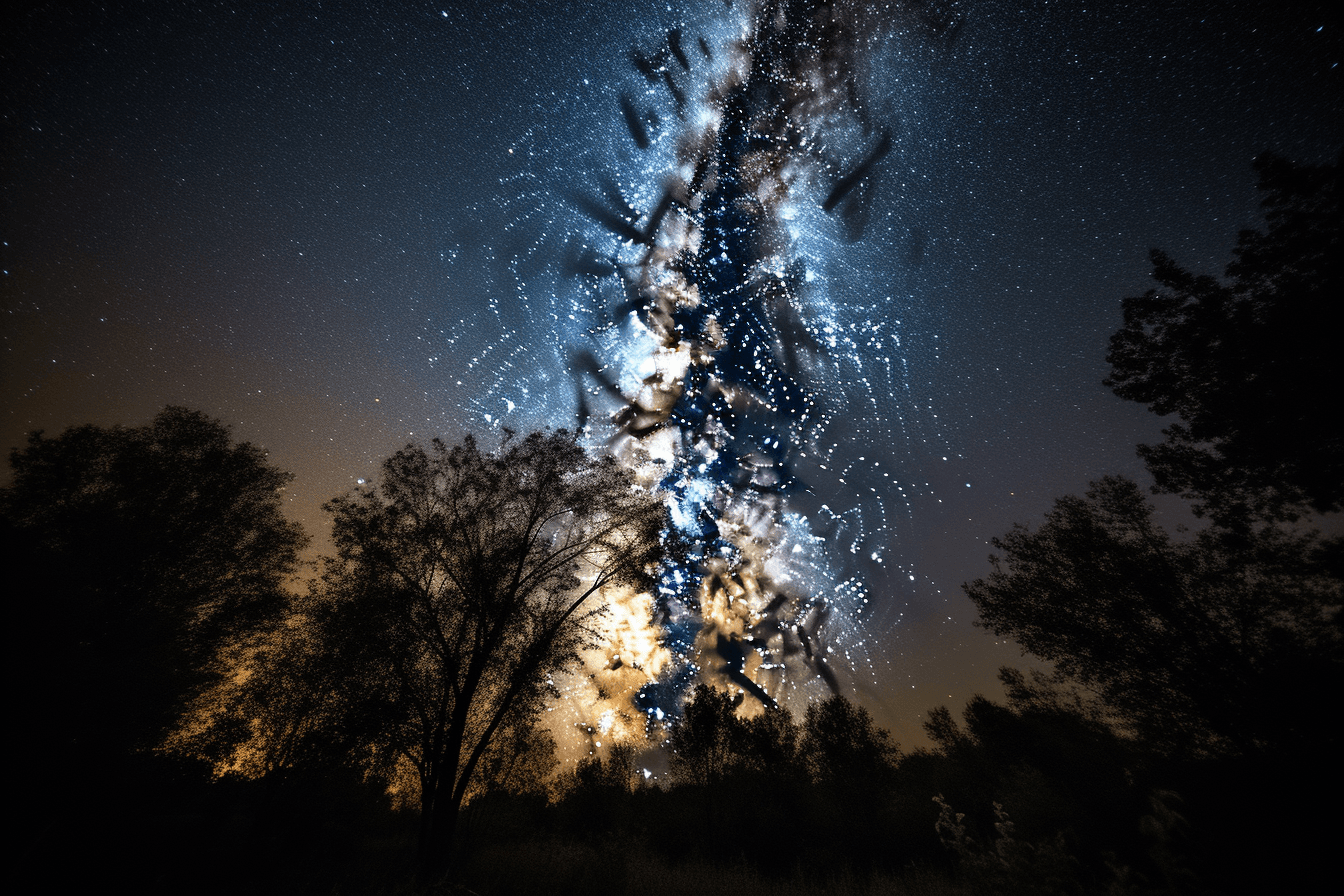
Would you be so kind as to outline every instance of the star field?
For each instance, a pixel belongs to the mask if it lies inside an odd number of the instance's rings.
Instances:
[[[592,213],[626,207],[631,227],[646,222],[679,164],[677,138],[697,124],[696,85],[711,82],[738,27],[722,2],[447,5],[443,4],[288,5],[279,11],[226,4],[107,4],[79,11],[42,4],[22,14],[5,39],[0,417],[6,446],[78,423],[144,423],[164,404],[185,404],[219,416],[297,475],[289,507],[321,539],[322,502],[350,487],[405,441],[502,426],[575,425],[579,379],[596,422],[622,404],[596,377],[575,376],[574,351],[586,352],[628,398],[674,361],[646,317],[613,314],[625,297],[614,275],[573,269],[592,257],[635,264],[635,245]],[[965,24],[942,42],[883,36],[864,49],[865,124],[844,121],[816,140],[810,203],[780,203],[781,283],[799,258],[809,280],[788,298],[799,328],[782,334],[767,313],[718,321],[736,351],[774,345],[749,386],[796,437],[786,466],[801,482],[790,543],[839,532],[858,541],[822,552],[831,585],[848,583],[865,672],[851,683],[902,742],[917,741],[921,712],[995,687],[994,670],[1019,654],[976,628],[959,584],[986,572],[987,540],[1106,472],[1144,476],[1132,449],[1163,424],[1104,390],[1106,337],[1119,326],[1119,299],[1147,289],[1148,247],[1159,246],[1192,270],[1221,271],[1239,229],[1260,225],[1250,160],[1266,148],[1306,163],[1331,159],[1341,146],[1339,43],[1316,4],[1128,4],[960,3]],[[819,208],[829,188],[871,154],[882,132],[892,143],[863,180],[861,208],[831,216]],[[652,55],[676,28],[699,83],[665,58],[683,96],[640,73],[630,54]],[[650,147],[639,148],[622,101],[642,117]],[[757,476],[785,470],[764,442]],[[709,254],[695,280],[710,291]]]

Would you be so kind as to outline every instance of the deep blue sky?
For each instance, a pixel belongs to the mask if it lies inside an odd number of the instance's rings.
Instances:
[[[3,39],[4,145],[0,321],[0,446],[20,445],[24,432],[88,422],[142,424],[165,404],[186,404],[220,417],[296,475],[290,508],[318,536],[326,523],[318,505],[375,472],[378,461],[408,440],[485,429],[484,414],[510,382],[506,332],[534,339],[545,329],[512,261],[564,241],[564,190],[596,185],[624,162],[617,96],[633,82],[626,50],[655,43],[668,26],[706,21],[722,3],[635,3],[290,3],[278,5],[183,3],[38,4],[10,20]],[[1143,476],[1132,445],[1154,438],[1161,423],[1100,386],[1122,297],[1146,290],[1152,245],[1199,272],[1220,272],[1240,228],[1259,226],[1251,159],[1266,148],[1303,162],[1327,162],[1344,145],[1339,34],[1326,29],[1325,4],[1025,2],[962,2],[966,23],[950,48],[923,47],[886,66],[890,92],[877,106],[900,138],[876,193],[887,228],[854,250],[852,290],[887,292],[914,322],[911,364],[925,405],[919,417],[928,450],[912,453],[902,474],[929,487],[891,531],[895,551],[919,576],[913,591],[889,590],[905,615],[880,630],[879,685],[865,697],[903,742],[914,741],[923,709],[994,689],[994,669],[1018,655],[977,629],[959,584],[987,572],[988,539],[1107,472]]]

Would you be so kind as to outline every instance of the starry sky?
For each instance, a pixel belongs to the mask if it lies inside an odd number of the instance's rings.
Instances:
[[[0,269],[0,445],[85,422],[143,424],[165,404],[183,404],[219,417],[295,475],[287,506],[322,544],[324,501],[375,475],[379,461],[409,440],[573,422],[572,375],[556,362],[572,339],[554,263],[593,226],[574,198],[646,177],[620,113],[620,98],[643,89],[628,54],[661,45],[668,28],[711,34],[729,15],[723,2],[507,3],[38,3],[13,16],[3,37],[4,153]],[[906,349],[898,382],[872,383],[873,406],[903,425],[848,433],[850,444],[876,443],[906,488],[886,502],[889,565],[867,571],[874,611],[861,698],[904,744],[918,744],[927,708],[996,692],[995,669],[1022,658],[978,628],[960,583],[987,573],[988,540],[1107,472],[1146,478],[1132,446],[1156,438],[1162,422],[1104,389],[1106,339],[1120,324],[1120,299],[1148,288],[1148,248],[1159,246],[1196,272],[1219,273],[1241,228],[1260,226],[1251,160],[1266,149],[1309,164],[1330,161],[1344,144],[1339,32],[1328,29],[1324,3],[971,1],[956,4],[964,24],[939,40],[898,35],[871,64],[869,105],[895,143],[871,178],[869,226],[862,240],[824,243],[840,322],[857,331],[876,317],[899,319]]]

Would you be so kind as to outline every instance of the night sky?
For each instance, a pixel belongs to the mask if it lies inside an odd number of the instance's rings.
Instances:
[[[621,95],[664,105],[629,62],[629,51],[660,47],[669,27],[708,36],[728,27],[724,2],[632,3],[39,4],[9,21],[4,42],[3,303],[0,446],[19,446],[29,430],[59,431],[76,423],[143,424],[167,403],[215,414],[295,475],[288,508],[320,542],[327,523],[319,505],[375,474],[380,460],[411,439],[574,424],[574,381],[563,360],[572,346],[603,341],[564,313],[577,286],[558,269],[576,244],[601,240],[581,201],[616,182],[628,198],[657,188],[656,151],[640,156],[620,115]],[[869,179],[867,229],[859,241],[807,237],[837,325],[861,347],[867,324],[901,336],[897,374],[834,385],[849,492],[815,497],[885,514],[865,537],[882,542],[883,563],[864,568],[874,606],[857,694],[905,745],[920,742],[919,719],[928,707],[997,692],[996,667],[1026,660],[978,628],[960,583],[987,573],[988,540],[1107,472],[1147,480],[1132,448],[1157,437],[1162,422],[1104,389],[1106,339],[1120,324],[1120,300],[1149,288],[1148,248],[1159,246],[1196,272],[1220,273],[1241,228],[1260,226],[1251,160],[1264,149],[1315,165],[1331,160],[1344,144],[1339,32],[1326,29],[1325,4],[961,2],[964,23],[951,38],[898,33],[866,67],[869,108],[895,142]],[[859,467],[857,457],[885,459],[884,475]]]

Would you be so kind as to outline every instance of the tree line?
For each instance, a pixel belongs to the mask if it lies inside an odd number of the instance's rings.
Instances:
[[[489,892],[587,892],[614,855],[651,855],[668,868],[741,866],[760,876],[803,875],[814,890],[827,876],[939,874],[933,892],[1198,893],[1309,886],[1330,852],[1329,828],[1307,820],[1339,795],[1333,702],[1344,680],[1344,539],[1316,531],[1344,510],[1344,434],[1331,402],[1342,372],[1329,310],[1341,298],[1339,165],[1302,167],[1268,155],[1256,161],[1268,228],[1242,233],[1223,279],[1192,275],[1154,251],[1156,289],[1124,301],[1124,324],[1110,341],[1111,389],[1176,419],[1160,444],[1139,447],[1157,492],[1181,496],[1197,517],[1196,532],[1165,532],[1137,482],[1109,476],[995,540],[989,574],[964,586],[985,627],[1050,666],[1048,673],[1002,669],[1005,702],[976,697],[959,714],[936,706],[925,724],[931,746],[905,752],[843,695],[810,705],[801,720],[776,707],[750,714],[741,696],[699,687],[666,732],[667,772],[655,785],[636,769],[638,745],[616,744],[561,774],[543,717],[555,674],[576,664],[610,588],[649,589],[663,552],[678,549],[658,498],[612,460],[588,455],[569,432],[510,434],[492,451],[471,439],[408,446],[386,460],[375,483],[328,502],[336,553],[300,588],[305,533],[280,510],[289,475],[205,414],[169,407],[144,427],[78,427],[13,450],[0,508],[23,640],[18,693],[21,855],[70,883],[132,877],[141,889],[385,890],[410,866],[420,887],[445,879],[490,881]]]
[[[53,775],[57,788],[33,793],[25,801],[39,818],[36,848],[56,848],[50,830],[75,821],[63,808],[132,780],[140,767],[186,762],[202,773],[278,782],[295,773],[358,782],[418,806],[416,863],[424,883],[446,872],[460,806],[513,745],[530,741],[557,672],[576,664],[609,588],[648,589],[665,544],[662,502],[610,457],[592,458],[567,431],[506,438],[498,451],[482,451],[470,435],[457,445],[408,446],[385,461],[377,485],[329,501],[336,552],[304,591],[287,589],[306,539],[280,512],[281,492],[289,478],[252,445],[232,443],[227,428],[195,411],[169,407],[144,428],[79,426],[51,440],[36,432],[11,458],[15,483],[2,494],[6,524],[24,572],[58,600],[33,601],[33,629],[51,637],[35,654],[53,670],[25,709],[25,727],[33,733],[31,767]]]

